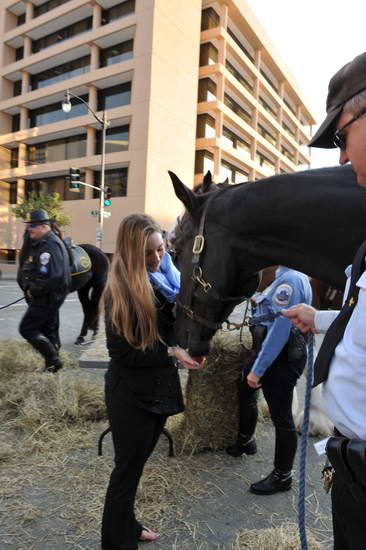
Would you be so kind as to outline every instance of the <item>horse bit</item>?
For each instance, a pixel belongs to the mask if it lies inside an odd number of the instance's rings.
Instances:
[[[192,251],[193,256],[192,259],[193,268],[191,278],[196,284],[191,287],[188,293],[187,299],[187,304],[183,304],[178,298],[177,302],[184,311],[187,317],[202,325],[214,330],[218,330],[225,322],[227,330],[235,330],[249,324],[245,315],[242,323],[237,323],[231,322],[227,319],[220,322],[212,322],[196,314],[193,310],[192,304],[196,288],[199,284],[205,293],[212,297],[214,301],[225,302],[235,302],[239,303],[249,299],[248,297],[242,296],[230,297],[232,296],[223,296],[215,290],[210,282],[204,279],[202,269],[200,263],[201,255],[204,249],[205,242],[204,229],[208,207],[213,198],[227,190],[223,189],[209,197],[204,206],[199,225],[198,234],[195,236]]]

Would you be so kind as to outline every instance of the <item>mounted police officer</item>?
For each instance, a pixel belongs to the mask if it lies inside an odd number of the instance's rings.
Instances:
[[[25,256],[19,269],[18,281],[25,294],[28,308],[19,326],[19,333],[45,358],[45,371],[56,373],[62,366],[58,352],[59,344],[55,335],[57,335],[59,309],[71,287],[71,278],[68,254],[62,241],[51,231],[49,215],[45,210],[41,209],[30,212],[30,219],[26,221],[28,235],[31,240]]]
[[[255,362],[244,369],[239,389],[239,431],[236,443],[226,449],[229,455],[236,457],[246,454],[251,455],[258,451],[254,435],[258,416],[257,405],[257,390],[261,387],[269,408],[272,421],[275,427],[275,446],[274,469],[267,477],[250,485],[250,491],[256,494],[267,495],[290,489],[292,482],[292,469],[297,447],[297,435],[292,414],[293,391],[306,363],[306,346],[304,338],[298,330],[291,327],[289,320],[280,315],[280,311],[300,302],[312,303],[312,292],[308,277],[298,271],[281,266],[276,270],[275,279],[265,291],[254,296],[256,306],[253,314],[251,331],[253,339],[253,349],[256,353]]]
[[[347,281],[347,297],[340,312],[319,311],[302,304],[291,308],[283,313],[301,330],[326,333],[314,366],[314,386],[323,382],[323,394],[325,411],[334,424],[336,437],[331,437],[327,444],[327,454],[335,470],[332,489],[332,506],[334,541],[334,550],[364,550],[366,543],[366,383],[366,280],[365,261],[366,241],[356,254],[353,264],[346,269]],[[315,147],[331,148],[340,147],[340,164],[351,162],[360,186],[366,187],[366,53],[362,53],[342,68],[330,79],[327,101],[327,116],[309,144]]]

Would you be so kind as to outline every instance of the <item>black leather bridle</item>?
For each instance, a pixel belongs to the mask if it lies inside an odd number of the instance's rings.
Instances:
[[[203,291],[211,298],[215,301],[220,302],[233,302],[240,303],[250,298],[243,296],[223,296],[214,288],[210,282],[204,279],[202,268],[200,265],[201,255],[204,249],[205,243],[204,231],[207,212],[210,204],[214,197],[219,196],[227,190],[226,188],[214,193],[208,198],[204,206],[199,225],[198,233],[195,237],[192,249],[192,273],[191,278],[195,284],[191,286],[186,297],[186,303],[183,303],[178,296],[177,304],[182,308],[186,316],[199,324],[216,331],[222,327],[223,323],[226,323],[228,328],[232,325],[237,329],[239,325],[232,323],[226,319],[219,322],[210,321],[196,314],[193,309],[193,301],[198,286],[202,287]]]

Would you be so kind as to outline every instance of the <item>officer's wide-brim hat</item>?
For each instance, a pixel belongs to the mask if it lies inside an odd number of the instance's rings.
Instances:
[[[336,146],[333,141],[337,121],[346,102],[366,88],[366,52],[355,58],[340,69],[331,79],[329,83],[326,107],[327,116],[309,143],[309,146],[324,148],[335,148]]]
[[[30,212],[28,217],[25,221],[26,224],[40,224],[49,222],[53,221],[49,218],[49,216],[48,212],[42,209],[37,209],[39,210],[34,210]]]

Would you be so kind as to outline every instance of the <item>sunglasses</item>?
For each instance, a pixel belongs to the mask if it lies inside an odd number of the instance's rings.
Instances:
[[[354,122],[366,115],[366,107],[361,110],[352,118],[345,124],[335,132],[333,139],[333,144],[342,151],[344,151],[345,150],[347,146],[346,141],[346,136],[341,133]]]
[[[40,225],[43,225],[40,223],[27,223],[27,227],[34,228]]]

